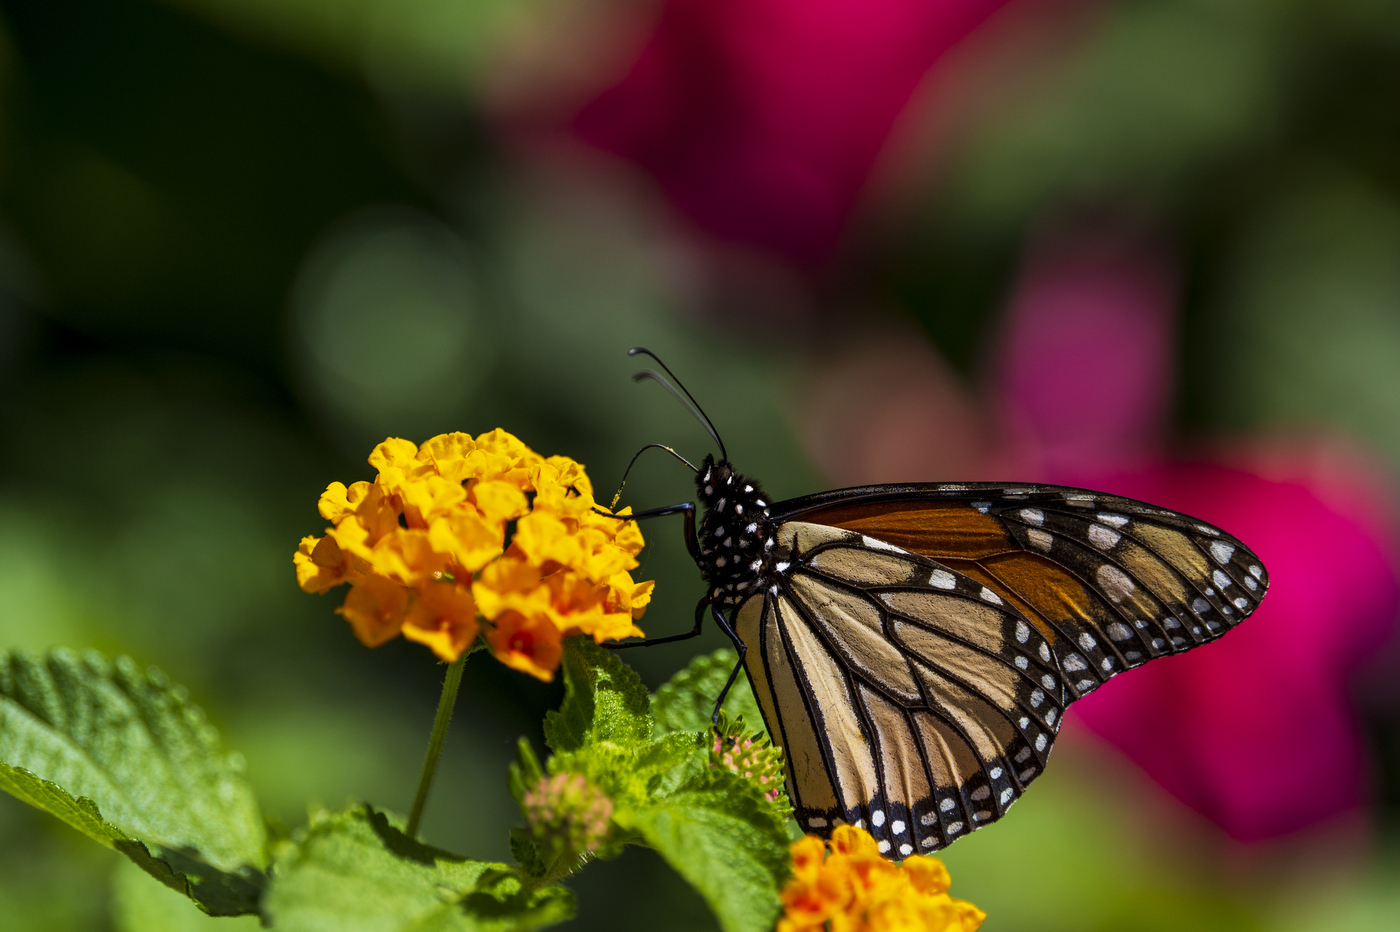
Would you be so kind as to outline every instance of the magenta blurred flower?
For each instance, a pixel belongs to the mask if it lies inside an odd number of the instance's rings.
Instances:
[[[1257,612],[1237,630],[1206,648],[1156,661],[1117,679],[1073,707],[1072,719],[1117,747],[1165,789],[1239,840],[1257,840],[1284,835],[1362,807],[1368,796],[1368,760],[1348,694],[1348,678],[1388,638],[1400,606],[1394,517],[1385,483],[1341,444],[1316,439],[1289,443],[1241,442],[1190,462],[1169,457],[1164,429],[1172,397],[1176,294],[1170,264],[1161,250],[1126,237],[1099,239],[1072,234],[1031,253],[996,344],[994,399],[984,410],[960,393],[934,354],[903,335],[852,352],[824,370],[805,432],[818,460],[839,484],[943,478],[1034,479],[1100,489],[1155,503],[1217,524],[1248,543],[1269,567],[1270,591]]]
[[[818,265],[828,257],[894,121],[933,62],[1005,0],[668,0],[655,31],[626,78],[585,107],[575,121],[575,130],[590,143],[634,161],[654,174],[677,206],[710,235],[769,250],[800,266]]]
[[[1253,618],[1211,647],[1156,662],[1112,682],[1074,707],[1080,720],[1123,752],[1173,795],[1240,840],[1257,840],[1291,832],[1359,807],[1368,793],[1365,751],[1347,693],[1348,678],[1391,630],[1400,600],[1387,491],[1356,459],[1335,455],[1320,441],[1273,449],[1253,442],[1207,462],[1180,462],[1162,455],[1162,428],[1171,398],[1176,297],[1168,264],[1157,250],[1121,240],[1104,244],[1072,240],[1042,252],[1029,263],[1009,315],[998,381],[1000,404],[1020,459],[1043,480],[1088,486],[1152,502],[1216,523],[1248,543],[1269,567],[1271,590]]]

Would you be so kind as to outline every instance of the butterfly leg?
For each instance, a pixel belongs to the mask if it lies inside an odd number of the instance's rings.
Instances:
[[[704,611],[711,601],[707,595],[697,604],[695,612],[695,624],[691,631],[676,635],[617,643],[608,643],[603,646],[609,649],[614,650],[635,647],[650,646],[677,641],[690,639],[700,635],[704,616]]]
[[[696,535],[695,520],[696,505],[692,502],[684,502],[673,505],[657,508],[622,516],[613,515],[600,509],[594,509],[596,513],[621,520],[639,520],[670,515],[680,513],[684,515],[683,532],[688,553],[698,565],[702,559]]]
[[[720,629],[728,636],[733,643],[738,654],[738,660],[716,702],[712,716],[712,726],[718,729],[719,713],[728,694],[744,665],[747,650],[747,646],[732,628],[718,605],[710,604],[713,616]],[[697,610],[707,604],[703,600]]]

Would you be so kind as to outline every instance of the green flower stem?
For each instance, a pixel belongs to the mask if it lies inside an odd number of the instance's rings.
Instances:
[[[406,829],[407,837],[416,839],[422,815],[434,778],[438,762],[450,723],[468,651],[449,666],[436,715],[419,782]]]

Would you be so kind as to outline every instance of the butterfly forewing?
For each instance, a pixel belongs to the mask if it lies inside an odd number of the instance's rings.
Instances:
[[[787,752],[789,786],[801,825],[824,836],[842,821],[868,827],[890,857],[934,850],[1000,817],[1044,767],[1066,705],[1124,669],[1216,639],[1252,612],[1268,587],[1263,565],[1240,541],[1203,522],[1120,497],[1067,488],[971,484],[882,486],[833,492],[773,505],[777,534],[776,581],[744,602],[735,614],[736,631],[750,650],[745,664],[771,735]]]

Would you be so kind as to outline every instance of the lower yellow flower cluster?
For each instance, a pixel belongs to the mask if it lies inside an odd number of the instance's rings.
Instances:
[[[564,456],[542,457],[509,433],[498,429],[474,438],[458,432],[434,437],[421,446],[392,437],[375,448],[368,461],[379,471],[374,482],[332,483],[320,498],[320,514],[334,524],[322,538],[305,537],[294,557],[298,581],[304,591],[320,593],[345,582],[352,586],[338,612],[348,620],[362,643],[373,648],[400,634],[428,646],[443,660],[456,660],[482,632],[496,657],[512,667],[549,681],[559,665],[563,637],[587,633],[598,642],[643,634],[635,624],[650,599],[652,582],[635,583],[630,575],[644,542],[636,523],[599,514],[584,466]]]
[[[782,893],[784,913],[777,926],[777,932],[802,932],[826,928],[833,932],[974,932],[986,917],[975,905],[949,896],[950,877],[941,859],[914,855],[897,865],[883,858],[869,832],[846,824],[834,830],[829,852],[821,839],[810,834],[792,845],[793,877]]]

